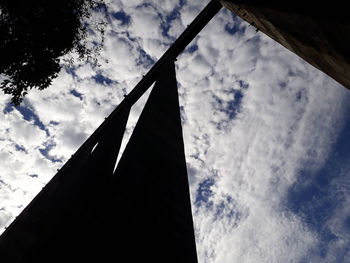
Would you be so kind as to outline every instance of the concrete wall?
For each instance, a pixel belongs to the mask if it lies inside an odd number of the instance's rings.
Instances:
[[[312,65],[330,76],[345,87],[350,89],[350,16],[347,11],[345,3],[337,0],[330,2],[321,1],[315,5],[307,4],[307,1],[280,1],[232,0],[221,0],[223,5],[249,23],[299,56]]]

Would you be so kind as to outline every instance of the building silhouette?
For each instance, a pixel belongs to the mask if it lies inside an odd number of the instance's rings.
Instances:
[[[224,6],[261,31],[290,50],[315,67],[327,74],[345,87],[350,89],[350,15],[345,1],[336,0],[331,2],[327,1],[304,1],[298,0],[292,1],[260,0],[220,0]]]
[[[75,262],[144,262],[197,263],[197,258],[183,140],[174,60],[222,7],[219,1],[213,0],[205,8],[102,124],[87,140],[72,157],[4,232],[0,238],[0,248],[1,262],[8,263]],[[153,83],[155,83],[130,139],[115,169],[116,162],[131,107]]]

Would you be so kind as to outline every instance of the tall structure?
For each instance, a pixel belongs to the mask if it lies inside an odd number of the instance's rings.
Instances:
[[[350,17],[346,1],[334,0],[336,1],[308,1],[296,0],[292,1],[260,0],[220,0],[224,6],[273,39],[334,79],[350,90]]]
[[[176,80],[174,60],[222,7],[219,1],[213,0],[205,8],[106,120],[87,140],[64,166],[4,232],[0,238],[0,261],[6,263],[119,262],[143,262],[196,263],[197,259],[189,193]],[[155,81],[155,84],[122,156],[114,172],[117,158],[131,107]]]

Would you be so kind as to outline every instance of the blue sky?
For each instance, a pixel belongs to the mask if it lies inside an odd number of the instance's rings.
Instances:
[[[176,63],[188,171],[199,261],[207,263],[222,263],[231,262],[254,263],[350,262],[350,168],[350,133],[350,92],[327,76],[306,63],[229,12],[223,9],[189,46]],[[0,98],[2,110],[0,116],[0,229],[4,229],[65,162],[133,87],[207,3],[207,1],[167,1],[111,0],[109,6],[109,22],[107,26],[105,47],[101,53],[101,68],[93,69],[89,65],[76,63],[72,69],[62,71],[51,87],[44,91],[31,91],[21,107],[16,109],[9,105],[9,97],[3,94]],[[133,109],[128,125],[126,140],[130,135],[147,97],[147,93]],[[92,34],[91,41],[98,41],[97,36]]]

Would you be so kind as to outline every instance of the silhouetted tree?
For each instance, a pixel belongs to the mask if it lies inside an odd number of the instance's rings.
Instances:
[[[104,29],[103,24],[97,21],[92,25],[86,22],[91,16],[91,10],[105,9],[104,0],[0,0],[0,73],[5,77],[0,84],[0,88],[7,94],[12,94],[12,101],[15,105],[19,105],[29,89],[36,88],[40,90],[47,88],[58,74],[61,68],[60,61],[62,56],[74,50],[76,51],[80,59],[85,59],[96,64],[97,54],[102,46]],[[102,35],[102,42],[89,45],[86,38],[92,26]]]

